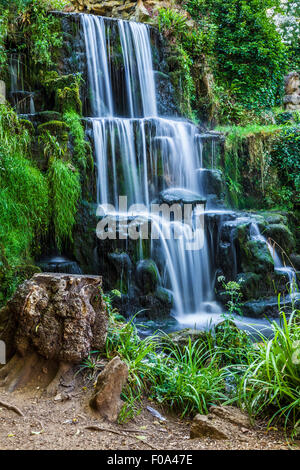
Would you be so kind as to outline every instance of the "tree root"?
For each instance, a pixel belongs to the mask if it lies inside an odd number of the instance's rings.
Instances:
[[[45,359],[35,352],[31,352],[22,357],[19,353],[16,353],[6,365],[0,369],[0,387],[4,387],[7,391],[12,392],[17,389],[27,386],[31,386],[33,389],[37,389],[37,385],[41,386],[41,391],[43,388],[49,397],[57,394],[62,379],[67,373],[71,369],[72,365],[67,363],[62,362],[58,364],[54,361]]]
[[[13,411],[17,414],[22,417],[24,417],[24,415],[21,410],[17,407],[13,405],[7,403],[0,400],[0,406],[1,406],[9,410]]]

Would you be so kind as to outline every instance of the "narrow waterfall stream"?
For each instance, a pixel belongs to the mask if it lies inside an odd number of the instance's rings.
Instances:
[[[274,262],[274,267],[276,271],[285,275],[288,277],[288,289],[291,295],[295,295],[297,290],[297,284],[296,273],[293,267],[284,265],[276,249],[261,233],[257,224],[253,222],[251,225],[251,233],[252,237],[261,240],[266,244]]]
[[[98,204],[113,204],[117,214],[119,196],[127,196],[129,204],[144,204],[143,216],[151,220],[158,229],[159,240],[151,242],[153,258],[162,256],[159,263],[164,268],[161,277],[164,286],[172,291],[174,300],[174,314],[179,321],[195,323],[195,313],[220,313],[220,308],[214,299],[212,269],[207,242],[203,228],[194,230],[187,224],[169,221],[160,216],[157,220],[150,212],[150,204],[164,190],[174,193],[193,195],[195,201],[205,201],[205,195],[202,190],[201,179],[199,171],[202,167],[202,143],[198,128],[188,121],[174,117],[168,118],[157,116],[157,104],[149,28],[146,24],[116,20],[124,66],[123,86],[125,117],[116,111],[121,108],[114,90],[110,58],[110,25],[101,17],[84,14],[81,17],[88,63],[88,76],[91,93],[92,125],[95,151],[98,170],[97,192]],[[202,249],[190,250],[186,249],[186,244],[193,237]],[[167,230],[179,230],[180,235],[178,239],[165,237]]]

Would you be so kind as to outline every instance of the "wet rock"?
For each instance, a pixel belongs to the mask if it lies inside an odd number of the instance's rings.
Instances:
[[[168,289],[161,287],[163,286],[158,286],[154,294],[155,298],[159,300],[161,303],[165,305],[167,309],[171,309],[173,302],[173,296],[172,292]]]
[[[262,280],[261,276],[255,273],[251,272],[248,272],[244,273],[239,273],[237,276],[237,280],[240,284],[241,288],[241,291],[243,295],[243,299],[252,299],[256,297],[257,297]]]
[[[153,293],[156,289],[160,281],[160,277],[158,269],[154,261],[150,259],[144,259],[137,263],[135,276],[137,285],[144,294]]]
[[[120,253],[109,253],[108,256],[109,259],[115,267],[119,275],[131,273],[133,267],[132,263],[128,254],[124,252]]]
[[[198,169],[197,172],[198,179],[201,186],[203,190],[203,194],[215,194],[219,198],[224,198],[225,194],[224,195],[225,189],[222,172],[220,170],[208,169]]]
[[[249,271],[257,273],[266,273],[274,270],[274,262],[266,243],[264,241],[257,239],[253,239],[248,241],[245,243],[240,243],[241,259],[241,266],[245,272]]]
[[[290,255],[290,259],[292,263],[296,270],[300,271],[300,254],[299,254],[294,253]]]
[[[277,224],[272,224],[266,227],[264,234],[267,238],[270,238],[276,242],[282,249],[288,253],[291,253],[295,246],[295,240],[289,228],[285,225],[281,223],[275,223]]]
[[[96,385],[96,389],[94,397],[90,400],[90,406],[94,409],[104,418],[112,422],[116,422],[123,403],[120,397],[123,387],[126,383],[128,378],[128,366],[117,356],[109,362],[101,373],[99,374]]]
[[[193,343],[200,340],[206,342],[208,337],[206,331],[197,330],[190,328],[186,328],[179,331],[176,331],[169,334],[168,337],[172,343],[181,348],[183,348],[188,345],[190,340]]]
[[[84,272],[95,274],[103,271],[99,271],[99,261],[97,247],[98,239],[97,241],[96,230],[98,220],[96,216],[96,204],[89,203],[88,201],[82,201],[79,206],[76,216],[76,224],[73,230],[73,246],[72,253],[78,262]]]
[[[278,297],[269,297],[269,298],[253,301],[249,301],[244,303],[242,309],[244,315],[248,317],[259,318],[269,317],[272,318],[279,318]],[[290,296],[286,296],[281,302],[281,306],[286,314],[291,313],[293,309],[300,309],[300,298],[299,294],[294,298],[292,300]]]
[[[43,272],[63,273],[70,274],[82,274],[81,269],[77,262],[68,259],[62,256],[55,256],[51,257],[46,257],[38,261],[37,264]]]
[[[177,204],[183,205],[184,204],[190,204],[194,206],[197,204],[205,204],[206,200],[199,194],[186,189],[180,188],[170,188],[172,189],[167,189],[163,191],[159,194],[158,203],[162,204],[164,203],[168,205]]]
[[[155,71],[154,74],[157,93],[157,104],[158,114],[161,116],[168,116],[172,115],[173,116],[180,115],[179,111],[175,103],[174,94],[174,89],[170,81],[170,77],[166,74],[159,71]]]

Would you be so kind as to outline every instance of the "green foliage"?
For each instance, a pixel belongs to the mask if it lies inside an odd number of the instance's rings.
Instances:
[[[160,31],[163,31],[165,36],[169,38],[174,45],[174,54],[169,62],[171,72],[170,75],[173,83],[176,90],[180,92],[177,98],[179,99],[179,106],[183,114],[194,120],[196,116],[193,110],[196,106],[196,84],[197,80],[194,75],[200,71],[194,70],[194,66],[202,55],[212,48],[214,40],[214,28],[208,27],[204,21],[194,29],[189,28],[187,24],[187,18],[176,11],[172,9],[164,8],[160,8],[158,14],[158,23]]]
[[[241,288],[240,283],[233,281],[225,282],[225,277],[223,276],[219,276],[218,278],[218,282],[221,282],[224,289],[224,294],[229,297],[229,299],[226,304],[228,310],[228,314],[231,316],[235,314],[237,314],[241,315],[242,313],[241,307],[242,305],[241,301],[242,297]]]
[[[8,12],[9,11],[5,10],[0,14],[0,75],[1,77],[1,72],[3,68],[6,64],[7,60],[5,44],[6,39],[8,30]]]
[[[288,192],[287,197],[295,204],[299,204],[300,200],[300,157],[299,159],[300,151],[300,125],[292,127],[284,127],[281,132],[280,137],[276,142],[272,151],[272,164],[278,169],[283,186]]]
[[[60,20],[47,12],[53,9],[61,9],[65,7],[66,2],[57,0],[0,0],[0,5],[3,10],[0,15],[0,63],[3,62],[4,55],[1,46],[7,34],[8,39],[15,44],[16,48],[20,52],[26,48],[29,52],[30,56],[34,63],[48,67],[54,64],[57,51],[62,45],[62,36]],[[6,28],[6,35],[3,34],[1,24]],[[11,26],[8,30],[6,25],[8,21]]]
[[[54,234],[56,243],[59,249],[62,247],[62,243],[67,240],[72,240],[72,229],[75,222],[75,219],[77,204],[81,191],[80,180],[78,171],[69,163],[65,162],[60,159],[54,158],[51,162],[48,171],[48,177],[50,192],[50,196],[52,212],[52,219],[54,227]]]
[[[299,319],[300,311],[295,311],[288,320],[283,312],[281,312],[281,323],[272,322],[273,338],[268,340],[261,336],[261,342],[257,348],[252,350],[250,362],[245,371],[239,386],[239,399],[241,404],[253,415],[264,415],[271,416],[269,424],[280,419],[284,421],[285,428],[292,427],[292,431],[295,436],[299,432],[300,418],[300,324]]]
[[[0,271],[1,283],[0,302],[10,296],[18,283],[22,279],[25,264],[32,264],[31,257],[32,253],[37,252],[39,247],[39,239],[46,230],[49,222],[48,205],[48,187],[46,179],[30,159],[30,147],[31,139],[27,129],[22,126],[15,113],[9,108],[3,105],[0,108],[0,245],[1,249],[0,260]]]
[[[93,169],[93,162],[90,144],[86,141],[85,137],[85,133],[80,116],[73,110],[68,112],[64,114],[64,120],[68,126],[70,130],[70,134],[73,140],[74,148],[72,156],[78,167],[84,170],[88,168]]]
[[[220,84],[230,83],[234,88],[234,94],[241,103],[248,109],[255,109],[275,105],[280,95],[283,75],[286,68],[286,47],[283,43],[274,23],[267,17],[267,9],[273,7],[278,8],[279,0],[186,0],[185,5],[192,17],[197,21],[207,18],[216,29],[216,39],[211,54],[212,58],[211,65]]]
[[[111,296],[102,295],[110,315],[109,329],[107,339],[105,357],[109,359],[117,355],[129,366],[129,380],[122,393],[125,402],[119,417],[119,422],[126,422],[141,411],[141,399],[144,394],[176,411],[180,412],[182,416],[193,415],[198,412],[204,414],[208,413],[209,406],[224,403],[238,403],[253,416],[271,416],[269,424],[277,420],[289,430],[292,426],[293,436],[299,431],[300,407],[300,311],[295,311],[288,321],[279,304],[281,322],[272,321],[273,338],[267,339],[257,331],[260,343],[254,343],[247,332],[239,330],[234,323],[230,314],[224,315],[224,320],[211,331],[207,332],[206,337],[192,342],[190,337],[186,345],[179,345],[173,342],[171,336],[159,333],[141,340],[132,319],[127,323],[118,320],[118,315],[111,305]],[[82,365],[82,369],[88,372],[93,381],[104,365],[101,353],[93,352]],[[237,286],[227,283],[228,291],[238,292]]]
[[[194,414],[198,412],[201,414],[207,414],[210,405],[220,403],[228,400],[225,387],[225,372],[216,367],[216,356],[208,354],[205,347],[197,341],[192,344],[190,339],[189,344],[182,349],[173,344],[168,343],[164,349],[166,354],[162,356],[157,355],[149,364],[152,368],[151,383],[151,397],[162,403],[166,404],[173,409],[180,411],[182,416]]]

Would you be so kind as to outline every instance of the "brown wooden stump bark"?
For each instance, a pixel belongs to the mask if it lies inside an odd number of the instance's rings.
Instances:
[[[5,386],[10,392],[20,387],[41,385],[49,395],[55,394],[62,379],[74,365],[79,363],[86,358],[91,350],[101,350],[105,344],[108,322],[108,317],[105,306],[101,296],[101,277],[93,276],[45,273],[35,275],[19,287],[14,296],[0,313],[8,318],[8,323],[0,339],[5,341],[10,361],[0,369],[0,386]]]

